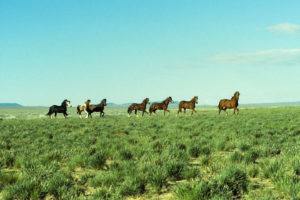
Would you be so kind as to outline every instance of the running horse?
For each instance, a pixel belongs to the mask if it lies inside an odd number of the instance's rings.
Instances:
[[[234,109],[234,113],[232,113],[237,115],[239,114],[238,103],[239,98],[240,94],[237,90],[237,92],[235,92],[233,97],[229,100],[228,99],[224,99],[220,100],[218,107],[219,109],[219,116],[222,109],[223,111],[224,109],[224,113],[225,111],[226,115],[228,115],[228,111],[227,113],[226,109]]]
[[[48,115],[50,119],[51,117],[52,119],[52,115],[53,113],[55,114],[55,118],[57,117],[57,113],[63,113],[64,117],[66,118],[68,116],[67,111],[67,107],[72,107],[69,100],[65,99],[62,103],[61,106],[54,105],[49,108],[49,112],[45,115]]]
[[[138,117],[137,113],[138,109],[140,111],[142,111],[142,116],[144,116],[145,111],[148,115],[148,111],[147,113],[146,108],[147,104],[150,104],[149,98],[145,98],[141,104],[134,103],[129,106],[128,109],[128,117],[130,117],[130,115],[134,109],[136,117]]]
[[[190,101],[181,101],[179,102],[177,116],[179,115],[179,112],[182,112],[182,107],[184,110],[184,115],[186,115],[186,109],[192,109],[191,117],[195,111],[195,113],[197,113],[195,109],[196,106],[194,105],[198,103],[198,96],[194,96]]]
[[[100,104],[95,105],[85,104],[87,105],[87,109],[86,109],[88,113],[88,117],[91,117],[92,119],[92,115],[90,115],[94,112],[100,112],[100,117],[104,117],[104,108],[107,104],[106,103],[106,99],[103,99]]]
[[[166,98],[164,101],[163,101],[160,103],[155,103],[151,104],[150,108],[149,109],[150,117],[153,111],[156,115],[156,110],[164,110],[164,117],[165,115],[166,110],[169,114],[170,116],[170,111],[168,110],[168,106],[169,102],[173,103],[173,101],[171,97]]]
[[[81,115],[80,116],[81,119],[82,117],[81,113],[84,111],[86,113],[86,117],[84,118],[88,118],[87,105],[89,105],[91,101],[91,100],[88,99],[85,103],[77,106],[77,114]]]

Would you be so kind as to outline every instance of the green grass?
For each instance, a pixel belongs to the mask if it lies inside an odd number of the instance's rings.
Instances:
[[[70,119],[63,119],[61,115],[56,119],[50,120],[44,116],[48,108],[0,108],[0,117],[4,118],[0,123],[0,199],[41,199],[45,198],[68,199],[125,199],[129,197],[133,198],[188,199],[300,199],[300,107],[252,108],[240,108],[240,116],[226,115],[217,116],[217,109],[207,108],[198,108],[198,115],[191,117],[175,117],[176,109],[171,109],[171,117],[163,117],[161,112],[158,116],[140,118],[132,117],[126,118],[126,108],[107,108],[105,117],[100,119],[96,113],[92,119],[79,119],[74,109],[69,109]]]

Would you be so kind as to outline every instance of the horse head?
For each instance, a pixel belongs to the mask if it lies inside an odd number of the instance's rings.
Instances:
[[[171,96],[170,95],[167,99],[169,102],[174,103],[174,101],[173,101]]]
[[[101,102],[102,105],[104,106],[108,105],[106,103],[106,99],[103,99]]]
[[[89,98],[85,103],[87,105],[89,105],[91,101]]]
[[[62,103],[61,105],[64,106],[68,107],[72,107],[71,102],[70,104],[70,100],[65,99]]]
[[[145,98],[143,101],[143,103],[148,104],[150,105],[150,101],[149,98]]]
[[[240,93],[238,91],[234,93],[234,97],[238,100],[240,95]]]
[[[197,105],[198,103],[198,96],[194,96],[193,99],[194,100]]]

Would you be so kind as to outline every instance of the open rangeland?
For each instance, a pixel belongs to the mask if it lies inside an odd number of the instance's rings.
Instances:
[[[127,118],[126,108],[107,108],[105,118],[99,118],[98,114],[91,119],[80,119],[76,114],[75,108],[68,110],[68,119],[58,116],[57,120],[46,118],[47,108],[0,108],[0,117],[4,119],[0,121],[0,199],[181,199],[185,200],[208,199],[300,199],[300,107],[294,107],[271,107],[241,108],[238,116],[232,115],[232,110],[227,117],[223,112],[219,117],[217,108],[197,108],[197,115],[175,117],[177,109],[171,109],[171,117],[163,117],[162,111],[156,116],[140,118]]]

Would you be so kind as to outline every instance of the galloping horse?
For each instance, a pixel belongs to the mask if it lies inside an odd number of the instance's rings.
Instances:
[[[86,109],[88,113],[88,117],[91,117],[92,119],[92,115],[90,115],[94,112],[100,112],[100,117],[104,117],[104,106],[108,105],[106,103],[106,99],[103,99],[100,104],[95,105],[85,104],[87,105],[87,109]]]
[[[55,118],[57,115],[57,113],[63,113],[64,117],[66,118],[68,114],[67,113],[67,107],[72,107],[69,100],[65,99],[62,103],[61,106],[54,105],[49,108],[49,112],[45,115],[48,115],[50,119],[51,117],[52,119],[52,114],[55,113]]]
[[[227,116],[228,115],[228,111],[227,113],[226,109],[234,109],[234,113],[232,113],[238,115],[239,113],[239,109],[237,108],[238,106],[238,102],[240,94],[238,91],[234,93],[234,96],[230,99],[232,100],[224,99],[220,100],[218,107],[219,109],[219,116],[221,111],[221,109],[222,111],[223,109]]]
[[[155,103],[151,104],[151,105],[149,109],[150,117],[153,111],[156,115],[156,110],[164,110],[164,115],[165,117],[165,112],[168,111],[168,112],[170,116],[170,111],[166,109],[168,109],[168,106],[169,102],[173,103],[173,101],[171,97],[166,98],[164,101],[163,101],[160,103]]]
[[[149,99],[150,98],[145,98],[141,104],[134,103],[129,106],[128,109],[128,116],[129,118],[131,113],[134,109],[135,110],[135,114],[137,118],[138,117],[137,112],[138,110],[142,111],[142,115],[143,117],[145,112],[148,113],[146,110],[147,103],[148,104],[150,104]]]
[[[198,96],[194,96],[190,101],[180,101],[179,103],[177,115],[178,116],[180,111],[181,113],[182,111],[182,107],[184,110],[184,116],[186,113],[186,109],[192,109],[191,117],[195,111],[196,114],[195,105],[196,104],[198,103]]]
[[[80,116],[80,118],[82,118],[81,114],[83,111],[87,114],[86,117],[87,119],[88,117],[88,113],[86,109],[87,109],[87,105],[89,105],[91,101],[91,100],[88,99],[85,103],[77,106],[77,114],[81,115]]]

